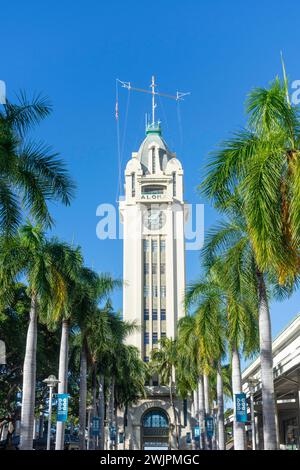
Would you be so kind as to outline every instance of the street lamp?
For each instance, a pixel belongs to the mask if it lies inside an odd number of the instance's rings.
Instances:
[[[259,380],[253,377],[249,377],[248,382],[249,391],[250,395],[250,404],[251,418],[252,438],[252,450],[256,450],[256,431],[255,425],[254,404],[254,399],[253,395],[254,395],[255,388],[259,382]]]
[[[88,414],[88,424],[87,422],[88,429],[87,446],[87,450],[89,450],[90,446],[90,434],[91,418],[91,413],[93,410],[94,409],[92,405],[90,405],[86,407]]]
[[[50,376],[42,381],[49,387],[49,399],[48,418],[48,422],[47,443],[47,450],[50,450],[51,424],[52,407],[52,403],[53,389],[60,381],[56,379],[55,375],[48,375]]]

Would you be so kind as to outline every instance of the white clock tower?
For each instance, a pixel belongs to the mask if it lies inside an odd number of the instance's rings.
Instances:
[[[183,186],[183,172],[181,164],[174,153],[171,153],[161,135],[160,124],[147,126],[146,136],[137,153],[133,153],[131,159],[127,164],[125,172],[125,199],[119,204],[124,226],[124,248],[123,271],[124,275],[123,314],[125,320],[135,321],[143,327],[127,340],[139,348],[143,359],[148,362],[151,351],[163,336],[175,338],[177,320],[183,316],[183,300],[185,285],[184,215]]]
[[[129,337],[127,341],[138,348],[142,359],[147,362],[151,359],[151,350],[159,347],[159,341],[164,337],[175,338],[177,321],[184,315],[185,266],[184,219],[183,181],[183,171],[182,166],[176,155],[169,150],[162,136],[160,123],[155,123],[154,116],[155,105],[154,98],[154,79],[152,85],[152,123],[146,126],[146,136],[138,151],[133,153],[126,166],[125,175],[125,196],[120,203],[121,220],[124,226],[123,233],[124,242],[123,263],[123,319],[129,321],[134,321],[141,327]],[[129,442],[125,447],[134,449],[159,448],[176,448],[175,417],[170,401],[168,388],[161,385],[155,376],[146,387],[147,397],[128,409],[127,432],[130,437]],[[181,448],[189,447],[190,429],[190,414],[188,402],[174,397],[181,444]]]

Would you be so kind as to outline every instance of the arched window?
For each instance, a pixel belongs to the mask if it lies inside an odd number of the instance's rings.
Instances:
[[[168,418],[166,414],[163,410],[151,410],[144,415],[143,420],[143,427],[148,428],[168,428],[169,426]]]
[[[132,197],[135,197],[135,173],[132,173],[131,176],[131,183]]]

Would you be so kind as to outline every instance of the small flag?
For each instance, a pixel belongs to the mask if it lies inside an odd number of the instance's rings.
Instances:
[[[115,116],[117,121],[119,117],[118,102],[119,101],[116,101],[115,112]]]

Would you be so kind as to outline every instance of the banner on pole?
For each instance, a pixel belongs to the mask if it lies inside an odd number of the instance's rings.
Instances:
[[[58,394],[56,395],[57,401],[57,421],[64,422],[68,421],[67,420],[68,414],[68,401],[69,395],[67,394]]]
[[[244,393],[240,393],[235,395],[235,401],[236,417],[236,421],[239,422],[243,422],[243,423],[247,422],[247,409],[246,394]]]
[[[94,416],[92,420],[92,436],[99,436],[100,434],[100,418],[96,416]]]
[[[205,419],[206,429],[206,433],[209,438],[213,437],[214,431],[214,420],[212,416],[207,416]]]

